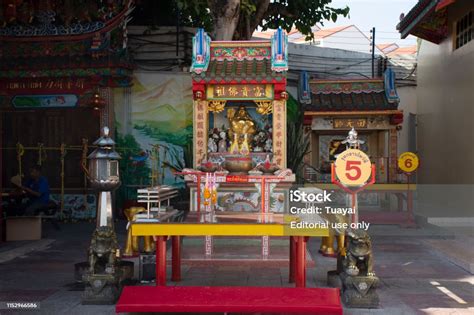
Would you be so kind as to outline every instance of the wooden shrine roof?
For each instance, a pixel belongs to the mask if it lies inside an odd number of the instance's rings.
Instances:
[[[265,40],[253,40],[249,41],[210,41],[209,54],[209,63],[205,68],[192,71],[192,81],[199,84],[234,83],[286,83],[286,69],[272,69],[272,45],[271,41]]]
[[[200,83],[223,83],[227,82],[232,83],[271,83],[284,82],[286,77],[285,73],[272,71],[270,58],[263,59],[223,60],[211,60],[207,71],[200,73],[201,74],[192,73],[193,81]]]
[[[311,102],[305,105],[304,110],[310,112],[345,111],[397,110],[398,106],[398,102],[389,102],[385,93],[383,80],[362,80],[352,81],[349,80],[345,81],[310,81],[311,97]]]

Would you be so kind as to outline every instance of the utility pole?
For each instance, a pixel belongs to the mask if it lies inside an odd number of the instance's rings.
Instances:
[[[375,62],[375,27],[373,27],[371,31],[371,37],[372,41],[371,45],[372,59],[372,78],[376,77],[375,76],[375,70],[374,66]]]

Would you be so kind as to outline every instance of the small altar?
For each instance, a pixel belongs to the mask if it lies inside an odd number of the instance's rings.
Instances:
[[[214,188],[217,194],[216,202],[212,211],[234,211],[249,212],[274,213],[283,213],[288,197],[288,189],[295,180],[295,175],[288,170],[276,172],[276,175],[242,175],[244,174],[235,175],[225,172],[214,172]],[[202,201],[205,196],[203,196],[203,183],[205,186],[207,173],[201,172],[185,172],[185,179],[191,191],[192,209],[196,211],[202,211],[205,205]]]
[[[184,169],[182,174],[190,190],[190,211],[200,213],[203,222],[211,223],[217,213],[232,213],[256,218],[258,222],[265,223],[273,222],[274,214],[282,215],[287,207],[289,187],[294,183],[295,177],[291,170],[286,168],[286,121],[287,117],[286,102],[288,95],[286,91],[286,73],[288,69],[288,37],[281,29],[277,30],[270,40],[254,41],[213,41],[201,28],[193,39],[193,58],[191,67],[193,96],[193,169]],[[270,251],[270,238],[263,233],[261,240],[261,258],[268,259]],[[213,255],[213,237],[209,234],[205,239],[205,255],[210,259]]]
[[[193,62],[191,68],[193,83],[194,113],[193,128],[194,135],[193,142],[193,169],[184,171],[185,179],[191,191],[191,211],[201,211],[210,210],[205,200],[213,199],[212,211],[267,212],[282,213],[288,198],[288,188],[296,180],[290,169],[286,169],[286,100],[288,96],[286,89],[286,73],[288,69],[287,46],[287,35],[281,30],[277,30],[270,41],[212,41],[203,30],[199,30],[193,41]],[[206,189],[215,191],[215,198],[205,198]]]

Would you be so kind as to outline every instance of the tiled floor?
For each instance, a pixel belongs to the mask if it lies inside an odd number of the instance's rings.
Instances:
[[[463,269],[454,264],[427,245],[425,241],[434,239],[443,240],[438,236],[434,236],[424,230],[414,231],[390,227],[391,234],[372,232],[375,261],[375,271],[382,281],[378,290],[381,303],[381,309],[368,310],[346,309],[344,314],[474,314],[474,277]],[[55,240],[52,244],[0,264],[0,301],[9,301],[19,299],[23,301],[41,301],[41,309],[30,314],[114,314],[114,306],[81,306],[81,291],[74,284],[74,263],[86,260],[86,251],[94,225],[85,223],[63,225],[62,231],[48,231],[46,237]],[[183,280],[178,283],[168,282],[169,285],[282,286],[292,286],[288,281],[288,269],[283,259],[276,263],[270,261],[257,261],[251,263],[240,261],[223,261],[211,264],[205,261],[200,263],[193,262],[185,263],[182,270]],[[314,258],[314,265],[307,270],[307,286],[312,287],[326,287],[326,272],[335,268],[335,260],[318,255],[319,239],[310,239],[308,245],[309,257]],[[260,251],[252,242],[244,242],[240,245],[236,241],[233,250],[238,250],[241,245],[242,252]],[[283,243],[274,242],[276,254],[283,255],[288,250]],[[185,243],[185,251],[197,253],[201,247]],[[118,224],[116,230],[121,231],[124,227]],[[0,314],[7,314],[5,310],[0,310]],[[125,236],[120,233],[120,242]]]

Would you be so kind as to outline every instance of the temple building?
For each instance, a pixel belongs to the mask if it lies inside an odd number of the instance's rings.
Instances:
[[[336,189],[331,174],[331,166],[339,155],[347,148],[344,144],[348,131],[354,128],[361,142],[360,149],[366,153],[375,167],[376,184],[366,188],[359,200],[361,220],[383,224],[414,225],[413,206],[413,192],[415,185],[406,185],[407,178],[401,173],[397,165],[399,153],[398,144],[405,113],[399,109],[400,98],[395,83],[395,72],[388,67],[381,76],[370,79],[317,79],[302,70],[299,80],[298,95],[300,103],[304,106],[304,122],[306,134],[310,143],[310,149],[305,158],[304,175],[307,185],[323,189]]]
[[[300,84],[300,102],[304,104],[306,129],[310,132],[311,149],[306,161],[316,172],[311,173],[311,168],[307,168],[309,179],[314,182],[331,182],[330,165],[345,148],[342,142],[345,138],[348,130],[354,127],[359,132],[359,138],[364,141],[363,149],[371,158],[373,163],[377,163],[377,178],[379,183],[397,183],[397,168],[396,163],[397,153],[397,126],[403,122],[403,112],[397,109],[399,100],[394,84],[394,73],[389,69],[386,74],[386,79],[320,80],[310,79],[308,74],[302,72]]]
[[[418,212],[427,217],[430,222],[438,224],[465,224],[470,221],[464,217],[472,216],[472,207],[464,206],[472,203],[472,186],[474,182],[474,151],[472,147],[474,132],[472,121],[474,116],[472,102],[474,96],[474,2],[469,0],[420,0],[401,20],[397,27],[402,38],[413,35],[421,39],[419,47],[417,78],[417,139],[418,153],[421,161],[418,173]],[[455,217],[446,221],[445,216]],[[454,165],[463,167],[451,167]]]
[[[132,64],[127,52],[127,22],[132,8],[129,0],[108,2],[85,1],[78,5],[70,1],[52,1],[4,1],[5,9],[0,17],[0,123],[2,127],[1,148],[2,182],[6,186],[10,185],[10,178],[17,174],[25,174],[32,165],[39,164],[43,166],[43,173],[48,176],[53,194],[62,194],[57,201],[63,209],[65,188],[72,199],[87,193],[87,182],[80,167],[84,146],[90,145],[98,137],[101,126],[109,126],[114,133],[114,92],[131,86]],[[86,209],[93,201],[90,196],[77,205]]]

